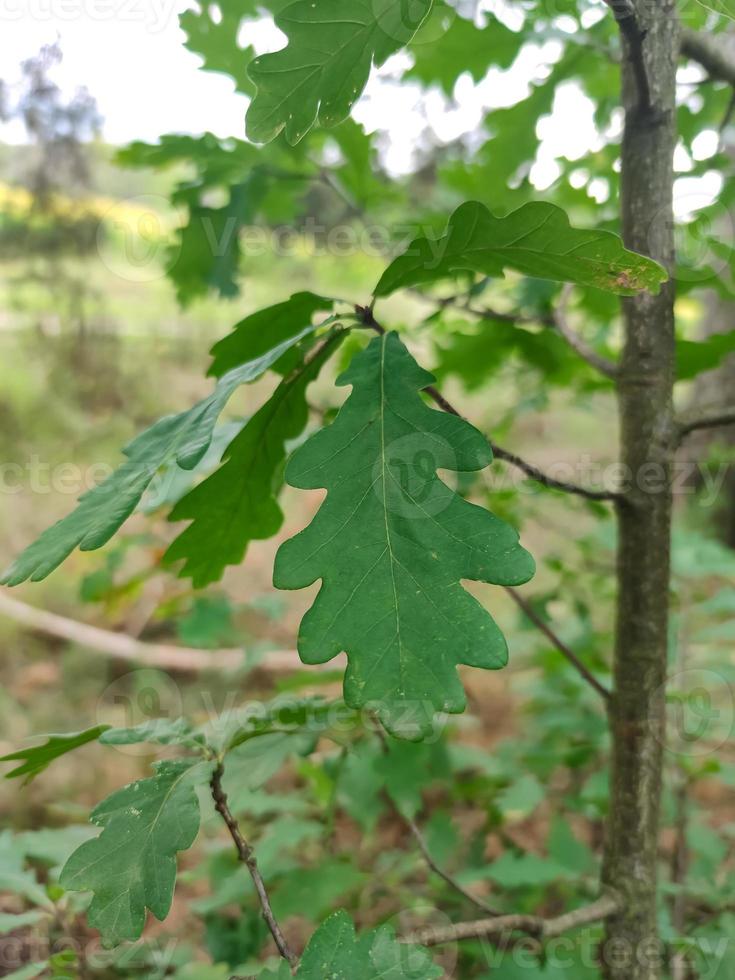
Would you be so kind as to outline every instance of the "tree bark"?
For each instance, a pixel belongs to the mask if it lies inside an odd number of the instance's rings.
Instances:
[[[608,920],[604,972],[608,980],[658,980],[663,965],[656,920],[657,861],[665,722],[665,686],[667,655],[672,497],[671,482],[675,436],[673,419],[674,345],[674,283],[669,281],[657,296],[646,294],[623,300],[625,342],[618,383],[622,455],[627,482],[617,507],[619,535],[617,633],[610,721],[613,746],[611,799],[603,871],[603,883],[621,897],[623,911]],[[641,107],[635,69],[628,47],[623,66],[623,99],[626,115],[621,164],[623,233],[627,247],[657,259],[673,274],[674,262],[673,209],[673,154],[676,138],[675,91],[679,30],[674,0],[634,0],[639,22],[645,33],[643,45],[651,95],[651,107]]]

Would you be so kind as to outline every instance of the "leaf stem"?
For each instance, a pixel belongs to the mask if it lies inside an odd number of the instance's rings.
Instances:
[[[220,761],[212,776],[210,784],[215,807],[225,823],[234,843],[239,860],[247,866],[256,889],[260,903],[263,917],[269,929],[281,956],[294,968],[299,959],[289,945],[274,915],[267,890],[258,866],[253,848],[245,839],[234,816],[229,807],[227,796],[223,788],[224,764]]]

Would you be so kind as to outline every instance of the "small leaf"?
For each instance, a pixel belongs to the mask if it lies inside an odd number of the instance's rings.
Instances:
[[[82,551],[94,550],[105,545],[135,509],[159,468],[173,459],[185,470],[195,468],[208,450],[216,423],[228,400],[237,388],[260,377],[298,342],[312,333],[315,328],[309,326],[264,353],[230,371],[221,378],[212,394],[187,411],[161,419],[131,442],[124,451],[128,460],[101,484],[83,495],[75,511],[47,530],[21,554],[0,580],[0,584],[16,585],[28,579],[38,581],[49,575],[78,545]]]
[[[113,794],[93,811],[91,819],[104,829],[100,836],[84,844],[70,857],[61,874],[60,883],[68,891],[92,891],[94,895],[88,914],[89,925],[100,930],[106,944],[114,945],[126,940],[136,941],[142,933],[147,908],[162,922],[170,910],[176,878],[176,853],[191,847],[199,830],[200,816],[195,786],[205,781],[211,773],[211,764],[182,761],[158,763],[155,776],[135,782]]]
[[[329,312],[333,310],[335,301],[310,292],[303,291],[292,295],[288,300],[260,310],[246,317],[235,326],[230,334],[215,344],[211,352],[214,358],[208,373],[219,378],[239,365],[263,355],[271,348],[292,338],[311,325],[314,317],[320,311]]]
[[[372,65],[380,66],[396,51],[409,42],[431,9],[432,0],[314,0],[298,0],[275,17],[276,24],[288,37],[288,46],[279,51],[256,58],[250,65],[248,73],[257,86],[257,93],[247,112],[247,137],[256,142],[271,142],[283,129],[292,146],[299,142],[318,119],[322,126],[334,126],[345,119],[366,85]]]
[[[297,980],[386,980],[433,980],[442,976],[444,971],[433,963],[429,954],[423,948],[399,943],[390,927],[383,927],[358,937],[350,917],[342,910],[329,917],[311,938],[295,976]],[[270,971],[261,974],[258,980],[278,980],[289,975],[287,970],[281,973]]]
[[[345,680],[345,701],[352,707],[372,706],[393,734],[415,739],[431,732],[435,711],[462,712],[466,698],[455,668],[460,663],[494,670],[508,662],[506,641],[491,616],[460,584],[463,579],[499,584],[521,584],[534,574],[534,559],[519,545],[517,532],[498,518],[454,494],[437,476],[437,469],[477,471],[493,459],[488,441],[465,420],[428,408],[419,394],[434,378],[419,367],[395,334],[385,334],[356,356],[337,384],[354,386],[335,423],[316,434],[295,452],[287,467],[286,482],[301,489],[328,488],[328,496],[310,526],[278,550],[273,581],[279,589],[301,589],[321,578],[323,586],[301,625],[298,648],[305,664],[325,663],[345,650],[350,661]]]
[[[25,760],[24,764],[7,773],[5,778],[9,779],[24,776],[30,781],[46,769],[56,759],[80,747],[97,740],[111,726],[105,725],[100,725],[81,732],[61,735],[49,735],[46,742],[41,745],[21,750],[0,758],[0,762],[7,762]]]
[[[509,820],[526,819],[545,798],[545,791],[536,778],[529,773],[521,776],[500,793],[497,800],[498,808],[505,818]]]
[[[494,17],[485,27],[477,27],[473,21],[457,15],[456,11],[446,3],[435,3],[432,13],[409,47],[414,57],[414,65],[405,75],[409,78],[416,78],[427,85],[438,83],[447,95],[451,96],[458,77],[468,72],[476,82],[480,82],[493,65],[507,70],[512,64],[525,40],[523,33],[515,33]],[[437,38],[437,28],[442,31]]]
[[[30,903],[45,909],[53,909],[53,904],[44,888],[37,879],[34,872],[25,867],[26,854],[20,845],[18,838],[9,831],[0,833],[0,893],[5,892],[27,899]]]
[[[519,857],[507,852],[492,864],[487,873],[487,877],[503,888],[537,887],[542,888],[558,880],[568,878],[573,876],[569,869],[563,866],[553,859],[540,857],[532,854],[524,854]]]
[[[653,260],[626,250],[617,236],[607,231],[574,229],[570,224],[564,211],[552,204],[541,202],[529,203],[504,217],[497,218],[480,202],[467,202],[459,207],[451,217],[445,235],[437,240],[420,238],[411,243],[405,253],[394,260],[383,275],[375,291],[375,296],[387,296],[399,289],[437,280],[463,272],[476,272],[487,276],[502,277],[507,267],[533,277],[592,286],[622,295],[632,295],[646,288],[655,293],[667,278],[665,270]]]
[[[40,910],[32,910],[24,913],[16,914],[0,913],[0,936],[4,935],[27,928],[36,924],[45,917],[46,913]]]
[[[180,576],[190,577],[195,588],[201,588],[221,578],[227,566],[241,564],[250,542],[271,538],[283,524],[283,514],[277,498],[282,485],[282,474],[288,444],[302,433],[308,421],[307,389],[337,346],[331,343],[283,380],[269,400],[250,420],[225,452],[223,466],[201,483],[177,504],[170,516],[171,521],[190,520],[190,525],[170,546],[163,559],[168,564],[183,560]],[[341,338],[335,334],[337,344]]]

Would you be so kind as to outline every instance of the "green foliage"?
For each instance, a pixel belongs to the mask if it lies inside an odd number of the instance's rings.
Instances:
[[[187,176],[178,182],[170,200],[178,213],[185,212],[186,219],[178,228],[165,257],[166,272],[174,284],[179,302],[185,307],[212,290],[224,297],[233,297],[239,290],[240,267],[245,251],[240,235],[256,221],[293,218],[299,211],[306,180],[319,172],[307,160],[293,159],[293,152],[279,141],[261,150],[242,140],[221,140],[209,132],[199,137],[177,134],[164,135],[156,145],[136,141],[118,153],[118,161],[128,167],[187,170]],[[218,205],[213,202],[213,195],[225,202]]]
[[[215,425],[228,400],[237,388],[260,377],[298,342],[312,333],[314,327],[307,327],[268,352],[231,370],[220,379],[211,395],[188,410],[159,420],[125,448],[126,462],[100,485],[83,495],[76,510],[42,534],[36,542],[27,548],[5,573],[0,581],[4,584],[16,585],[28,579],[35,581],[45,578],[78,546],[84,551],[94,550],[107,543],[133,511],[159,469],[173,459],[184,470],[195,468],[210,447]]]
[[[0,757],[0,762],[23,761],[23,764],[5,775],[9,779],[24,776],[27,783],[44,771],[53,761],[70,752],[99,738],[110,726],[100,725],[78,733],[59,735],[49,735],[47,741],[41,745],[25,749]]]
[[[735,352],[735,330],[724,333],[715,334],[702,341],[678,340],[676,349],[677,355],[677,380],[690,380],[696,377],[699,373],[714,369],[726,358]]]
[[[468,471],[483,469],[493,458],[487,440],[464,420],[427,408],[418,393],[434,380],[418,366],[395,334],[386,334],[357,356],[338,382],[354,389],[334,424],[314,436],[292,456],[285,475],[290,485],[303,489],[328,488],[328,497],[310,527],[279,549],[273,579],[278,588],[302,589],[321,577],[323,584],[316,602],[301,624],[298,649],[304,663],[324,663],[345,649],[350,662],[345,679],[345,698],[351,706],[373,705],[390,731],[416,738],[430,732],[434,711],[462,711],[466,700],[454,667],[460,663],[493,669],[506,665],[506,642],[491,616],[459,585],[462,578],[507,585],[525,582],[533,575],[533,560],[518,544],[518,534],[505,523],[456,495],[437,476],[437,468]]]
[[[381,66],[390,55],[408,43],[430,10],[433,0],[332,0],[299,0],[287,7],[275,18],[277,26],[289,37],[289,45],[280,51],[257,58],[250,64],[249,75],[257,86],[257,93],[247,112],[247,130],[249,138],[256,142],[271,142],[283,129],[290,144],[297,144],[318,120],[322,126],[333,126],[344,120],[366,85],[372,64]]]
[[[277,345],[292,339],[311,325],[317,313],[332,311],[336,302],[332,300],[306,291],[293,294],[288,300],[257,311],[236,324],[231,333],[216,344],[212,350],[213,360],[208,373],[217,377],[221,377],[240,364],[265,355]],[[292,369],[298,361],[298,354],[284,357],[277,367],[286,372]]]
[[[340,360],[358,352],[338,383],[354,387],[338,418],[297,449],[285,471],[292,486],[329,491],[310,527],[280,549],[274,578],[280,587],[300,589],[321,579],[321,590],[301,627],[299,650],[308,665],[347,651],[346,705],[321,699],[280,699],[215,718],[161,719],[130,727],[62,735],[1,760],[24,763],[8,775],[34,777],[59,756],[95,739],[117,749],[140,745],[167,758],[152,776],[115,793],[94,812],[99,838],[78,827],[0,836],[0,890],[13,892],[20,912],[0,915],[0,933],[27,929],[83,935],[86,899],[57,885],[59,869],[73,847],[63,886],[94,893],[88,919],[112,944],[141,935],[147,909],[163,918],[171,905],[178,852],[190,846],[199,826],[198,794],[220,759],[229,800],[257,854],[279,920],[298,915],[304,935],[335,907],[347,907],[358,923],[424,903],[459,922],[468,916],[468,902],[428,867],[403,825],[408,817],[423,829],[432,856],[468,888],[507,911],[553,910],[587,902],[599,859],[583,841],[599,841],[609,799],[607,722],[594,695],[546,637],[519,619],[513,634],[514,658],[524,666],[508,680],[525,705],[510,738],[490,690],[471,715],[442,735],[433,714],[464,708],[458,664],[496,668],[506,663],[506,642],[488,612],[462,588],[462,580],[519,584],[534,568],[510,526],[469,500],[492,501],[493,513],[566,540],[548,559],[533,609],[608,683],[613,603],[606,533],[585,537],[586,521],[605,522],[602,505],[558,520],[558,497],[484,488],[475,477],[493,458],[486,440],[466,422],[428,408],[422,393],[431,380],[393,334],[364,344],[356,329]],[[437,365],[436,375],[483,394],[494,437],[512,449],[524,422],[545,438],[559,402],[587,410],[590,392],[608,398],[610,380],[596,375],[554,327],[560,280],[575,283],[572,324],[596,351],[617,355],[617,295],[658,289],[666,274],[653,261],[626,251],[616,236],[617,143],[554,162],[559,174],[544,193],[552,203],[530,202],[543,124],[570,82],[590,100],[600,134],[616,124],[619,47],[615,22],[566,0],[552,10],[528,0],[511,30],[495,18],[469,20],[466,5],[427,0],[225,0],[199,4],[181,17],[189,48],[251,99],[247,132],[267,147],[232,139],[168,135],[158,145],[134,144],[120,155],[128,165],[174,172],[173,204],[186,215],[167,256],[167,271],[185,305],[209,292],[234,297],[243,277],[266,266],[248,253],[247,232],[314,218],[341,234],[381,224],[388,246],[411,228],[428,228],[384,272],[375,295],[457,279],[455,298],[423,291],[421,332],[406,322],[406,336]],[[250,542],[274,536],[284,524],[279,499],[288,454],[308,426],[307,389],[342,338],[333,298],[303,292],[245,317],[213,350],[214,394],[189,411],[159,422],[132,443],[122,469],[19,558],[5,581],[44,577],[77,546],[98,547],[136,507],[190,523],[174,543],[158,527],[145,538],[154,562],[121,585],[118,554],[84,584],[84,598],[112,605],[158,570],[161,553],[199,588],[243,560]],[[223,980],[241,975],[288,979],[291,970],[264,958],[272,949],[249,876],[220,827],[186,872],[204,928],[165,965],[142,943],[133,961],[114,960],[104,975]],[[347,117],[374,66],[404,46],[408,55],[391,63],[392,74],[449,97],[493,68],[508,68],[534,44],[538,69],[518,103],[485,112],[477,131],[444,143],[428,122],[416,146],[416,173],[393,181],[380,169],[385,130],[368,134]],[[660,915],[666,941],[711,973],[704,951],[732,932],[731,827],[714,828],[692,797],[687,885],[664,881]],[[715,735],[727,737],[727,656],[732,644],[732,554],[700,535],[687,534],[674,541],[674,587],[689,657],[721,678]],[[405,949],[386,928],[362,935],[345,912],[318,927],[295,974],[303,980],[420,980],[442,974],[423,951]],[[686,223],[694,255],[683,254],[677,288],[694,311],[700,283],[732,297],[732,251],[718,230],[733,193],[726,191]],[[169,582],[172,589],[148,627],[196,647],[234,644],[231,600]],[[457,976],[589,980],[599,974],[577,947],[566,950],[563,970],[541,957],[520,967],[507,954],[469,943],[458,948]],[[680,137],[695,178],[724,163],[695,153],[697,137],[720,126],[731,93],[717,82],[680,95]],[[302,261],[301,254],[277,263],[278,277],[330,293],[365,273],[366,257]],[[688,381],[732,353],[732,334],[678,342],[678,379]],[[249,419],[214,427],[236,385],[260,378],[267,368],[278,374],[277,387]],[[254,61],[248,22],[272,13],[287,35],[287,47]],[[734,767],[689,757],[672,762],[689,779],[735,784]],[[681,937],[671,924],[669,901],[684,889],[701,918]],[[79,965],[56,954],[16,975],[75,976]],[[279,679],[282,690],[335,684],[341,671]],[[211,680],[252,694],[261,678],[239,674]],[[376,738],[361,707],[373,707],[396,738]],[[683,677],[670,687],[677,705],[691,693]],[[454,491],[439,479],[438,470],[462,473]],[[319,403],[320,423],[337,412]],[[200,933],[213,962],[201,962]],[[714,24],[702,7],[698,26]],[[734,972],[728,956],[718,976]],[[392,306],[400,318],[414,307]]]
[[[419,237],[386,269],[375,290],[376,296],[387,296],[399,289],[447,278],[461,272],[477,272],[487,276],[502,277],[505,268],[511,268],[530,276],[591,286],[623,295],[632,295],[645,288],[655,293],[667,278],[666,271],[654,261],[624,249],[618,237],[606,231],[585,231],[573,228],[563,210],[551,204],[536,202],[528,204],[502,218],[495,217],[481,202],[468,202],[459,207],[450,218],[445,235],[437,241]]]
[[[61,883],[64,888],[73,891],[92,891],[94,895],[88,914],[89,923],[99,930],[108,944],[138,939],[142,933],[148,908],[158,920],[163,920],[170,910],[176,877],[176,853],[190,848],[199,830],[200,815],[195,786],[209,779],[211,764],[189,760],[158,763],[155,776],[134,783],[115,793],[94,809],[91,820],[103,829],[99,837],[85,843],[70,857],[62,872]]]
[[[298,980],[363,980],[431,980],[442,976],[443,971],[432,963],[428,953],[419,947],[411,947],[399,943],[390,929],[385,927],[358,937],[352,922],[345,912],[337,912],[326,921],[311,939],[295,975]],[[279,970],[262,972],[257,980],[286,980],[291,974],[286,963],[281,965]]]
[[[452,95],[456,81],[464,72],[468,72],[477,83],[484,78],[492,65],[508,69],[517,55],[523,40],[523,34],[513,32],[492,16],[484,27],[478,27],[470,20],[458,15],[454,8],[444,3],[435,3],[431,15],[409,46],[415,60],[406,77],[418,79],[426,85],[439,84],[448,96]]]
[[[303,432],[309,415],[305,389],[316,378],[341,338],[339,334],[333,334],[332,341],[306,362],[296,368],[283,380],[269,400],[251,419],[224,453],[222,467],[179,501],[169,517],[173,521],[188,520],[192,522],[168,549],[164,560],[170,563],[184,560],[180,575],[190,577],[195,587],[200,588],[221,578],[226,566],[241,563],[250,541],[271,538],[283,524],[283,514],[277,500],[280,489],[288,444]]]

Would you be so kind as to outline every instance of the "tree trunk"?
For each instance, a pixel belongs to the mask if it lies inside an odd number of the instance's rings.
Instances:
[[[657,858],[664,741],[672,496],[671,475],[674,454],[673,395],[674,367],[674,283],[669,282],[657,297],[647,294],[624,300],[625,342],[618,385],[622,454],[627,483],[618,511],[619,538],[617,631],[610,721],[613,744],[611,800],[603,872],[603,882],[621,896],[623,911],[609,922],[604,952],[605,974],[610,980],[659,980],[662,960],[656,917]],[[656,259],[674,273],[673,198],[673,153],[676,139],[675,80],[679,49],[677,12],[674,0],[634,0],[640,24],[646,32],[643,44],[651,93],[651,107],[641,107],[630,47],[627,43],[623,69],[623,97],[626,115],[622,152],[622,223],[626,246]]]

